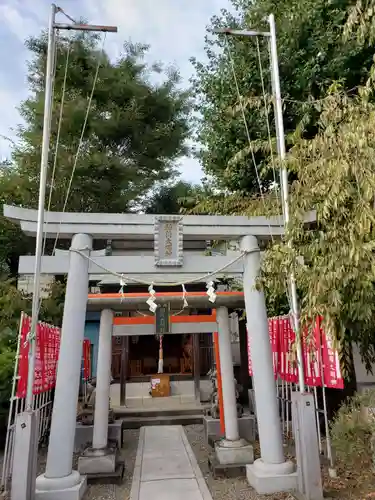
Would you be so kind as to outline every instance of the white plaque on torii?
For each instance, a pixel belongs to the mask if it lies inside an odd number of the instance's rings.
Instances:
[[[177,215],[161,215],[155,217],[154,234],[154,244],[155,266],[162,267],[179,267],[183,266],[183,228],[182,217]]]

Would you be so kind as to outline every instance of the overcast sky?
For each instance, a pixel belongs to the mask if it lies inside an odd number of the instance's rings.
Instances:
[[[213,14],[218,14],[221,8],[228,7],[229,0],[61,0],[56,3],[74,18],[83,17],[93,24],[118,25],[119,33],[107,35],[106,49],[109,54],[115,57],[121,49],[122,43],[130,38],[134,42],[150,43],[149,59],[175,64],[179,67],[186,87],[193,70],[189,57],[204,58],[204,45],[205,27]],[[0,68],[0,101],[1,105],[0,122],[0,134],[9,137],[14,137],[11,129],[21,121],[16,107],[27,94],[27,86],[26,82],[28,53],[24,46],[24,41],[28,36],[37,34],[47,27],[51,2],[47,0],[0,0]],[[199,181],[202,174],[199,164],[194,159],[182,159],[181,170],[183,178],[192,181]],[[0,137],[0,157],[8,157],[10,147],[9,142]]]

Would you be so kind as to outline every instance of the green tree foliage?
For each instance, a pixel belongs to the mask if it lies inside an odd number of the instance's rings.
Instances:
[[[0,274],[9,272],[13,275],[16,275],[18,266],[18,258],[21,253],[28,254],[30,247],[30,239],[23,234],[18,227],[5,218],[2,214],[2,208],[3,204],[18,204],[22,205],[22,191],[23,179],[19,179],[15,176],[10,162],[5,162],[0,165],[0,205],[1,209],[0,214]]]
[[[353,35],[357,37],[358,45],[362,47],[368,47],[374,52],[373,46],[375,38],[375,31],[374,27],[375,15],[375,4],[374,0],[357,0],[354,5],[350,9],[344,32],[345,39],[353,38]],[[370,70],[366,84],[365,90],[368,95],[372,93],[375,80],[375,64],[373,64]]]
[[[213,29],[225,27],[269,30],[265,17],[271,13],[275,14],[277,29],[281,84],[284,101],[284,118],[288,148],[294,144],[296,132],[307,138],[314,137],[318,129],[319,112],[310,101],[324,97],[333,81],[340,81],[344,90],[354,90],[366,81],[372,62],[373,48],[359,43],[354,32],[343,39],[343,29],[348,16],[348,9],[356,3],[352,0],[232,0],[234,14],[224,10],[220,15],[213,17],[206,40],[206,53],[209,62],[194,61],[196,72],[193,84],[197,101],[197,110],[202,115],[197,125],[197,137],[202,145],[200,156],[205,173],[213,178],[219,187],[247,194],[258,193],[259,189],[250,153],[241,113],[233,113],[233,108],[239,105],[233,73],[234,67],[243,104],[256,159],[266,189],[273,176],[267,168],[269,151],[274,145],[273,113],[269,97],[270,83],[267,43],[263,38],[259,39],[259,54],[256,40],[243,37],[228,37],[230,52],[226,49],[225,37],[215,35],[211,36]],[[263,98],[263,88],[260,74],[259,55],[264,76],[265,104]],[[271,147],[269,141],[265,108],[269,113],[270,123]],[[232,67],[230,53],[233,59]]]
[[[185,142],[188,132],[189,94],[179,88],[179,75],[176,69],[147,65],[143,59],[148,47],[141,45],[125,44],[122,55],[114,62],[100,49],[98,37],[88,34],[81,34],[70,39],[59,36],[57,44],[50,154],[47,193],[53,187],[50,208],[54,210],[93,212],[124,212],[134,210],[154,185],[174,178],[176,160],[187,152]],[[44,34],[26,41],[31,57],[28,74],[30,96],[19,108],[25,124],[18,128],[18,140],[10,161],[0,165],[0,204],[11,204],[36,209],[38,198],[44,106],[44,88],[47,40]],[[30,312],[31,300],[18,291],[13,282],[2,275],[7,272],[16,275],[19,255],[34,253],[35,242],[23,235],[19,229],[0,215],[0,404],[7,404],[13,372],[18,324],[21,311]],[[40,319],[55,324],[61,324],[65,284],[55,282],[48,297],[41,302]],[[77,161],[76,156],[99,62],[98,76]],[[67,205],[65,200],[73,170],[74,176]],[[151,84],[151,75],[156,75],[161,83]],[[67,56],[69,60],[64,93],[65,67]],[[56,156],[56,173],[53,185],[51,180]],[[61,110],[62,114],[61,130],[57,127]],[[55,149],[59,133],[59,149]],[[64,103],[60,110],[63,95]]]
[[[293,269],[297,277],[303,322],[319,314],[325,318],[325,328],[329,329],[341,345],[346,367],[350,368],[350,342],[357,341],[368,368],[375,359],[374,306],[373,222],[374,218],[374,108],[368,98],[373,84],[372,69],[373,1],[313,1],[233,0],[235,15],[225,12],[213,19],[209,32],[214,28],[223,27],[268,29],[263,18],[272,11],[276,16],[282,94],[284,99],[284,118],[288,155],[286,164],[290,174],[292,224],[289,228],[289,235],[293,240],[294,252],[283,242],[274,243],[266,249],[260,282],[265,287],[270,307],[283,307],[286,277]],[[208,199],[198,201],[193,212],[257,215],[281,213],[279,196],[269,189],[273,174],[271,165],[277,169],[280,165],[269,152],[275,150],[272,101],[269,96],[268,55],[261,39],[258,53],[256,41],[242,38],[229,38],[230,53],[225,48],[225,38],[207,38],[208,64],[196,63],[195,90],[203,119],[198,125],[198,137],[203,145],[201,157],[206,174],[211,175],[221,191]],[[246,135],[239,100],[244,106],[251,139],[263,186],[264,197],[259,197],[259,188]],[[317,224],[307,229],[302,226],[302,213],[313,209],[317,210]],[[265,98],[259,70],[259,56],[263,67]],[[233,67],[237,75],[240,99],[237,94],[232,72]],[[270,130],[267,129],[266,114],[270,120]]]
[[[124,212],[135,209],[154,184],[169,180],[175,176],[175,160],[186,152],[185,142],[188,132],[189,94],[179,89],[179,75],[175,69],[148,65],[143,61],[147,46],[125,44],[122,55],[114,63],[101,49],[97,36],[81,34],[70,39],[59,37],[57,45],[51,144],[47,192],[51,189],[51,181],[57,142],[59,116],[64,84],[65,64],[68,56],[68,67],[54,182],[51,201],[51,210],[62,210],[75,163],[76,167],[66,210],[89,212]],[[44,86],[46,55],[46,36],[42,35],[27,41],[31,56],[28,74],[30,97],[20,105],[20,112],[25,124],[18,128],[18,145],[14,148],[11,162],[6,162],[0,169],[0,202],[33,208],[37,206],[44,106]],[[0,215],[0,264],[16,275],[19,255],[33,252],[34,243],[22,235],[18,229]],[[80,151],[76,163],[76,155],[97,68],[99,61],[100,67]],[[162,83],[152,84],[150,79],[153,74]]]
[[[350,399],[340,408],[331,426],[331,436],[337,462],[341,472],[340,476],[350,477],[351,482],[358,492],[358,486],[361,490],[368,486],[369,478],[371,482],[372,471],[375,465],[375,418],[373,412],[375,401],[375,394],[374,390],[370,390],[361,393]],[[364,494],[361,498],[367,498]]]
[[[5,420],[9,405],[13,376],[20,316],[22,311],[29,311],[29,304],[26,297],[21,294],[14,285],[5,275],[1,275],[0,278],[0,428],[2,431],[5,424]]]
[[[375,4],[374,0],[356,0],[349,10],[349,14],[345,28],[345,36],[349,36],[354,32],[357,36],[359,43],[372,45],[375,39],[375,32],[373,23],[375,15]]]
[[[171,185],[163,185],[154,190],[153,194],[149,196],[144,208],[146,213],[151,214],[178,214],[184,209],[186,210],[195,206],[197,200],[206,190],[201,186],[192,184],[185,181],[180,181]]]
[[[341,347],[344,367],[351,369],[351,342],[357,342],[363,359],[369,370],[375,359],[375,261],[374,257],[375,227],[375,106],[366,99],[348,96],[337,91],[314,105],[320,117],[317,123],[317,132],[314,138],[308,139],[300,137],[287,155],[286,166],[295,178],[291,186],[291,206],[292,222],[287,233],[294,243],[292,251],[284,241],[275,241],[267,247],[263,258],[260,282],[266,289],[268,302],[273,312],[277,307],[285,308],[285,282],[291,271],[295,273],[299,290],[302,322],[307,325],[310,318],[322,315],[325,321],[325,328],[331,332]],[[248,197],[235,193],[226,195],[224,202],[222,194],[196,202],[193,213],[209,212],[244,215],[281,214],[280,197],[270,193],[263,197]],[[312,209],[316,209],[317,223],[307,228],[303,223],[303,215]]]
[[[266,253],[263,265],[263,280],[276,294],[284,291],[284,277],[293,269],[296,275],[301,297],[302,318],[307,322],[309,318],[322,315],[325,320],[325,328],[332,332],[343,349],[343,354],[347,353],[352,342],[358,342],[362,356],[368,366],[375,360],[375,333],[374,329],[375,313],[375,209],[374,205],[375,193],[375,107],[367,101],[335,94],[326,98],[318,109],[320,113],[319,132],[312,140],[300,139],[290,151],[287,162],[288,169],[297,175],[292,187],[291,210],[293,221],[290,231],[294,246],[294,253],[283,243],[274,244]],[[316,227],[306,229],[303,225],[303,214],[312,209],[316,208],[317,216]]]
[[[50,164],[52,165],[55,149],[67,54],[69,59],[54,191],[52,199],[52,209],[63,209],[66,194],[74,164],[98,63],[100,63],[97,81],[77,163],[67,210],[72,211],[123,212],[128,210],[158,181],[169,179],[174,173],[174,160],[186,152],[185,143],[188,130],[187,119],[189,107],[188,94],[178,89],[179,73],[173,69],[168,70],[162,83],[153,86],[149,79],[152,72],[161,73],[161,67],[148,67],[143,60],[147,46],[126,44],[119,59],[113,63],[106,53],[99,51],[96,35],[77,35],[71,40],[59,37],[57,47]],[[21,104],[20,111],[26,125],[19,127],[19,146],[14,150],[13,158],[17,174],[28,179],[27,191],[24,195],[24,205],[36,206],[41,150],[41,139],[44,105],[44,85],[46,50],[46,35],[38,37],[28,40],[27,45],[32,55],[29,71],[30,98]]]
[[[54,281],[50,286],[49,293],[41,302],[40,315],[40,319],[47,323],[52,324],[58,326],[62,326],[62,319],[65,299],[66,283],[65,279],[61,281]]]

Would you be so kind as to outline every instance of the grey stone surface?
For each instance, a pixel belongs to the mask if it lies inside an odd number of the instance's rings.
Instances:
[[[316,425],[316,410],[315,406],[314,395],[309,393],[292,392],[292,426],[294,433],[294,437],[296,453],[296,461],[298,465],[298,490],[302,493],[310,500],[323,500],[323,491],[321,461],[318,435]]]
[[[17,415],[15,419],[15,433],[13,439],[12,475],[11,488],[13,500],[22,500],[25,498],[32,498],[35,490],[35,482],[37,465],[38,441],[39,412],[29,412],[25,411]]]
[[[249,410],[250,414],[255,416],[256,418],[256,409],[255,394],[255,390],[253,389],[248,389],[248,390]]]
[[[166,453],[165,449],[158,452],[164,454],[164,456],[152,456],[148,455],[143,457],[142,476],[143,481],[154,481],[160,479],[169,479],[180,478],[191,479],[195,477],[191,469],[187,455],[182,455],[178,452],[170,452]]]
[[[76,426],[75,438],[74,447],[74,452],[79,453],[83,452],[86,448],[92,444],[93,434],[93,426],[87,426],[77,423]],[[122,420],[118,420],[108,426],[108,439],[117,443],[118,448],[122,448]]]
[[[238,419],[239,433],[240,438],[244,439],[249,442],[253,442],[255,439],[256,427],[256,423],[254,415],[244,415],[243,417]],[[209,443],[209,438],[221,438],[220,425],[220,420],[208,416],[204,416],[203,421],[206,443]]]
[[[134,471],[130,500],[148,500],[152,498],[156,500],[213,500],[204,480],[196,459],[181,426],[172,426],[158,427],[145,427],[141,429],[137,455]]]
[[[235,447],[231,447],[223,446],[220,441],[215,444],[215,452],[218,462],[223,465],[242,464],[250,464],[254,462],[254,454],[252,445],[245,443],[241,446]]]
[[[162,428],[158,427],[150,427],[145,429],[145,439],[143,455],[147,455],[147,453],[160,453],[164,454],[167,450],[168,453],[176,451],[181,451],[181,439],[180,430],[179,426],[167,426]]]
[[[93,448],[103,448],[107,446],[108,442],[108,426],[109,420],[110,398],[111,365],[112,361],[112,336],[114,312],[110,309],[102,309],[100,317],[99,340],[97,366],[95,395],[94,416],[93,442],[92,444]]]
[[[87,482],[86,477],[83,477],[78,485],[70,488],[51,490],[36,490],[35,495],[35,500],[81,500],[83,497],[87,488]]]
[[[257,428],[262,458],[267,458],[268,462],[277,464],[284,462],[284,455],[283,440],[280,423],[280,419],[272,361],[271,345],[269,341],[267,312],[264,293],[255,286],[259,274],[261,258],[257,238],[248,234],[241,241],[240,247],[246,254],[244,258],[244,272],[243,279],[246,284],[245,291],[245,302],[246,316],[252,320],[247,323],[248,334],[251,341],[251,355],[253,367],[253,381],[256,398]]]
[[[79,386],[79,379],[81,375],[82,355],[82,343],[84,335],[86,316],[88,269],[88,262],[84,255],[88,256],[92,245],[92,237],[86,234],[75,234],[70,247],[82,253],[71,252],[69,266],[64,306],[56,385],[50,429],[48,447],[48,455],[46,467],[46,478],[64,478],[70,475],[72,471],[72,458],[74,450],[74,444]]]
[[[164,480],[141,483],[139,498],[139,500],[163,500],[201,500],[202,498],[197,481],[194,479],[174,479],[168,481],[168,485],[166,489],[166,483]]]
[[[250,485],[258,494],[269,495],[274,493],[294,491],[297,490],[298,480],[297,472],[293,472],[289,474],[268,474],[259,470],[255,463],[246,466],[246,473],[247,479]]]
[[[103,473],[103,474],[107,473],[111,474],[115,472],[116,468],[117,452],[114,450],[104,455],[95,456],[94,454],[85,454],[79,457],[78,462],[78,470],[80,474],[85,475]]]
[[[146,429],[142,461],[142,481],[153,481],[163,479],[183,478],[192,479],[194,476],[187,454],[182,442],[179,427],[168,426],[164,428],[160,428],[150,427]]]
[[[46,212],[45,218],[48,222],[48,232],[51,238],[58,234],[63,238],[69,238],[74,234],[81,232],[86,232],[98,239],[108,238],[113,239],[133,240],[150,236],[154,236],[154,216],[147,214],[120,214],[98,213],[72,213]],[[181,218],[184,226],[184,234],[205,240],[210,239],[214,240],[233,239],[250,233],[255,235],[269,237],[270,226],[274,235],[284,234],[284,224],[282,216],[265,217],[261,216],[252,217],[238,216],[192,216],[188,215]],[[3,205],[4,216],[12,221],[21,225],[24,232],[29,235],[35,236],[37,229],[37,210],[7,205]],[[312,211],[305,214],[304,222],[312,222],[316,220],[316,212]]]

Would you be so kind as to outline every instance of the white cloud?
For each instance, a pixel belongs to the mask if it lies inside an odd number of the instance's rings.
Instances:
[[[0,14],[1,24],[23,43],[28,36],[38,33],[43,27],[47,27],[48,23],[48,3],[41,0],[0,0]]]
[[[74,18],[84,18],[94,24],[118,25],[118,33],[107,35],[106,49],[114,57],[119,55],[123,42],[130,39],[135,42],[147,43],[151,46],[148,60],[160,61],[166,64],[176,64],[180,69],[186,86],[192,73],[192,67],[189,61],[191,56],[203,57],[205,29],[211,16],[218,13],[220,8],[228,6],[230,0],[59,0],[58,5]],[[46,0],[0,0],[0,31],[3,38],[5,32],[7,39],[14,49],[12,66],[4,59],[10,55],[5,51],[0,54],[1,67],[7,69],[6,75],[0,79],[0,98],[6,93],[6,99],[0,101],[5,104],[0,119],[0,132],[6,134],[9,128],[14,127],[19,120],[15,107],[27,92],[25,73],[27,53],[20,44],[29,36],[36,34],[47,27],[50,8],[50,2]],[[196,161],[190,158],[181,160],[181,169],[183,178],[198,181],[201,175],[200,167]],[[58,22],[65,22],[62,14],[58,14]],[[0,154],[3,154],[3,142],[0,138]]]
[[[19,122],[19,114],[17,108],[20,101],[23,97],[21,93],[11,91],[4,88],[0,88],[0,101],[2,104],[2,109],[0,117],[0,159],[9,158],[12,145],[12,141],[16,139],[15,134],[15,130],[13,130]]]
[[[198,183],[202,176],[202,173],[200,165],[198,161],[192,158],[184,157],[180,163],[180,167],[181,175],[183,179],[194,183]]]

